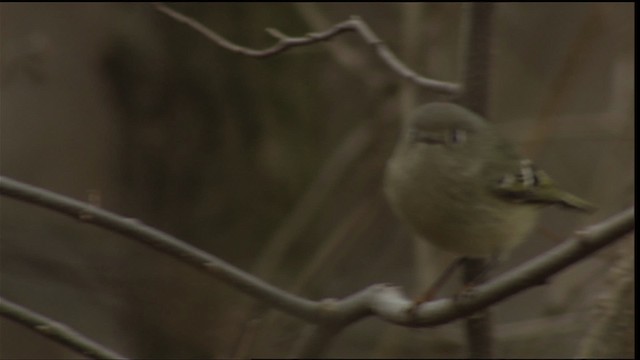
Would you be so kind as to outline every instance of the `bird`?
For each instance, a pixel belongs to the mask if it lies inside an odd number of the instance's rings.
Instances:
[[[591,212],[596,209],[593,205],[577,196],[558,188],[552,178],[529,159],[521,156],[509,142],[498,133],[493,125],[479,115],[460,105],[444,102],[433,102],[420,106],[411,113],[392,154],[386,165],[384,177],[384,192],[396,216],[416,235],[442,249],[464,257],[487,258],[499,261],[507,257],[513,248],[522,242],[532,230],[543,207],[551,205],[578,211]]]

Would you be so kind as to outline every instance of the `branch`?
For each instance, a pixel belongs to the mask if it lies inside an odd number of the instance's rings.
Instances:
[[[0,176],[0,193],[30,203],[65,214],[80,221],[118,233],[139,241],[169,255],[206,273],[222,280],[250,295],[258,297],[280,309],[311,321],[317,321],[317,303],[287,293],[236,268],[216,257],[168,234],[146,225],[135,219],[123,217],[94,206],[50,191],[25,184]]]
[[[363,20],[356,16],[352,16],[351,19],[334,25],[325,31],[309,33],[301,37],[290,37],[275,29],[265,30],[278,41],[270,47],[260,50],[238,45],[228,40],[194,19],[178,12],[162,4],[153,4],[157,10],[177,21],[184,24],[203,35],[212,42],[230,51],[251,57],[262,58],[278,54],[291,48],[313,44],[328,40],[342,33],[355,31],[369,45],[374,48],[375,52],[390,69],[406,79],[418,85],[437,92],[447,94],[457,94],[460,90],[460,86],[454,83],[446,82],[423,77],[403,64]]]
[[[544,284],[554,275],[618,240],[633,231],[635,227],[634,214],[634,206],[614,215],[598,224],[592,225],[583,230],[576,231],[574,235],[548,251],[505,273],[488,283],[476,287],[471,301],[459,301],[457,305],[458,311],[465,312],[469,314],[502,300],[530,287]],[[438,318],[428,319],[429,312],[429,302],[417,313],[422,322],[439,323]]]
[[[81,354],[94,359],[127,359],[123,356],[118,354],[87,338],[65,325],[48,318],[12,302],[0,297],[0,316],[4,317],[27,327],[34,331]]]
[[[406,326],[421,327],[441,324],[465,317],[526,289],[544,283],[548,278],[621,238],[634,229],[634,206],[584,230],[545,253],[506,273],[489,283],[476,287],[473,296],[468,299],[442,299],[426,303],[411,312],[413,302],[402,295],[397,287],[381,284],[370,286],[341,300],[331,299],[312,301],[285,292],[187,243],[133,219],[126,218],[77,200],[0,176],[0,194],[56,211],[86,223],[118,233],[139,241],[181,261],[250,295],[258,298],[285,312],[317,324],[329,324],[339,327],[344,326],[374,313],[384,320]]]

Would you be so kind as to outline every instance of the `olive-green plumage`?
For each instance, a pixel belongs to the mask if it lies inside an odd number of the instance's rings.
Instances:
[[[587,202],[556,187],[548,175],[534,166],[530,160],[520,157],[509,143],[495,132],[493,126],[476,114],[460,106],[449,103],[431,103],[420,107],[410,117],[407,129],[402,133],[393,155],[387,165],[385,177],[385,192],[396,214],[418,235],[446,250],[466,256],[502,256],[523,240],[533,227],[540,209],[544,205],[557,205],[581,211],[591,211],[595,208]]]

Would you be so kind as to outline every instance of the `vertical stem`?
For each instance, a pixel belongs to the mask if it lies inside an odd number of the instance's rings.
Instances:
[[[490,57],[492,39],[491,28],[491,24],[494,4],[490,2],[475,2],[465,5],[468,6],[466,16],[463,20],[465,28],[464,35],[464,40],[463,85],[464,89],[461,101],[464,105],[486,118],[487,114],[489,95]]]
[[[465,320],[465,328],[470,358],[479,359],[487,359],[492,357],[493,351],[493,330],[490,310],[486,309],[472,315]],[[484,282],[488,279],[486,268],[488,261],[481,259],[466,258],[463,274],[464,284],[468,283],[479,284]]]
[[[489,92],[490,60],[491,45],[492,41],[491,26],[494,4],[489,2],[467,3],[467,11],[463,20],[465,28],[464,34],[463,93],[460,102],[470,109],[486,118],[488,112]],[[486,310],[475,314],[467,319],[465,323],[470,358],[491,358],[493,354],[492,322],[489,310]],[[465,263],[464,276],[464,282],[478,284],[487,280],[485,268],[487,265],[485,260],[477,259],[470,259]]]

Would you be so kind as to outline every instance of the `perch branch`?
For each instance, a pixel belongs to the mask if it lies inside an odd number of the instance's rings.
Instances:
[[[441,299],[425,303],[410,313],[413,302],[405,297],[397,287],[380,284],[370,286],[343,299],[326,299],[319,301],[311,301],[283,291],[187,243],[133,219],[123,217],[86,203],[43,189],[0,176],[0,194],[61,213],[83,222],[115,232],[148,245],[238,289],[252,296],[260,299],[283,311],[315,323],[341,327],[367,316],[374,314],[387,321],[406,326],[420,327],[437,325],[462,318],[533,286],[543,284],[548,278],[630,233],[635,228],[633,206],[599,223],[578,232],[571,238],[490,282],[476,287],[473,296],[468,299]]]

